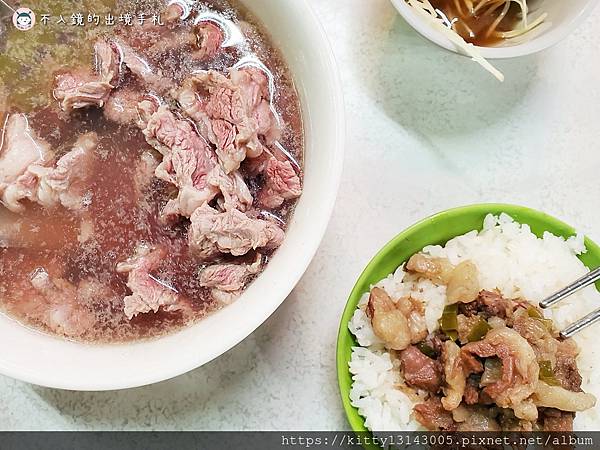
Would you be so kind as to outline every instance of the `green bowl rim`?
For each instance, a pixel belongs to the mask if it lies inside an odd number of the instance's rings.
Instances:
[[[352,340],[354,339],[347,327],[349,321],[354,313],[357,304],[363,292],[359,292],[359,287],[363,285],[369,276],[372,269],[381,263],[383,258],[396,246],[396,242],[404,239],[434,221],[444,218],[454,218],[465,213],[475,212],[496,214],[505,213],[511,216],[520,216],[525,215],[547,224],[548,232],[550,228],[554,229],[553,233],[564,237],[576,235],[576,229],[556,218],[538,210],[519,205],[500,203],[481,203],[456,207],[439,212],[417,222],[395,236],[380,249],[364,268],[354,285],[346,303],[339,326],[336,347],[336,369],[340,394],[346,417],[353,431],[357,433],[370,432],[364,425],[364,418],[358,414],[358,410],[350,403],[349,392],[342,384],[343,377],[349,374],[348,362],[342,353],[344,336],[349,334]],[[600,247],[589,238],[585,237],[584,243],[588,254],[594,253],[600,255]],[[361,422],[357,423],[352,417],[354,415],[361,417]],[[527,220],[520,217],[518,221],[526,224]],[[375,446],[368,446],[364,448],[380,448]],[[600,291],[599,283],[595,287]]]

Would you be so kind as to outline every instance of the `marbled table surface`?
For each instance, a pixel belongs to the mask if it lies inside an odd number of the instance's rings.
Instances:
[[[600,21],[600,9],[564,42],[542,54],[497,64],[507,77],[502,85],[471,61],[441,50],[418,36],[395,12],[388,0],[310,0],[328,33],[342,73],[348,126],[345,166],[338,201],[327,234],[307,273],[281,308],[251,336],[214,362],[176,379],[134,390],[95,393],[69,392],[33,386],[0,376],[0,428],[4,430],[70,430],[343,429],[348,428],[338,395],[335,368],[335,342],[339,318],[354,281],[366,263],[383,244],[408,225],[432,213],[454,206],[479,202],[512,202],[537,208],[561,218],[596,239],[600,239],[600,48],[596,24]]]

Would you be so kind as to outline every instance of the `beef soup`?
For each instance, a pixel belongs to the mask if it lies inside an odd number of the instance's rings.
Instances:
[[[303,136],[298,97],[283,60],[256,21],[236,5],[216,0],[193,5],[176,2],[166,5],[116,3],[111,14],[131,12],[134,18],[143,13],[148,19],[109,27],[72,27],[50,23],[27,37],[5,25],[4,51],[0,61],[0,118],[3,125],[0,155],[0,306],[6,314],[25,324],[68,338],[86,341],[124,341],[160,335],[178,329],[235,300],[267,264],[271,255],[284,240],[286,224],[301,193]],[[95,2],[98,10],[110,6]],[[156,13],[162,24],[150,20]]]

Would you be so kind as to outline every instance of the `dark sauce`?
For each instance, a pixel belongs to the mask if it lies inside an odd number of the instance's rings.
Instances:
[[[77,295],[85,297],[84,306],[94,316],[94,324],[82,335],[68,337],[89,342],[117,342],[159,336],[199,320],[219,306],[207,290],[199,285],[198,272],[202,264],[189,251],[187,241],[189,220],[185,219],[174,225],[163,225],[158,219],[160,210],[173,194],[173,186],[154,178],[141,195],[135,184],[136,170],[142,154],[153,150],[146,142],[141,131],[135,127],[118,125],[106,119],[100,109],[89,108],[67,115],[61,112],[51,95],[53,76],[56,70],[74,68],[74,60],[83,67],[93,67],[92,45],[99,35],[97,31],[83,33],[66,27],[68,49],[57,48],[56,36],[37,42],[22,42],[19,35],[7,34],[6,51],[0,64],[0,85],[9,93],[6,111],[27,113],[30,124],[40,138],[47,142],[58,157],[70,150],[77,137],[88,131],[95,131],[99,138],[89,183],[90,203],[83,217],[60,207],[49,210],[28,203],[24,213],[16,215],[0,207],[0,232],[7,222],[18,231],[18,245],[0,246],[0,308],[11,316],[28,325],[52,332],[43,322],[39,294],[31,285],[32,272],[42,269],[53,279],[60,279],[79,290]],[[178,83],[194,70],[210,68],[225,70],[250,53],[268,67],[275,81],[273,104],[285,125],[280,143],[301,168],[303,148],[303,133],[299,102],[292,80],[280,54],[254,19],[241,8],[219,0],[200,4],[241,24],[248,39],[246,52],[225,51],[213,61],[192,64],[185,52],[171,52],[158,58],[144,53],[148,61],[158,70]],[[169,255],[150,275],[174,288],[186,299],[190,306],[183,311],[140,314],[129,321],[123,312],[123,298],[130,294],[126,276],[116,272],[116,265],[132,256],[140,243],[163,246]],[[272,215],[284,225],[293,212],[294,202],[287,202],[278,210],[256,211],[257,215]],[[52,55],[50,69],[43,73],[28,66],[27,59],[33,55]],[[117,2],[117,7],[145,8],[146,14],[164,9],[164,4],[132,2]],[[254,195],[262,183],[259,176],[245,179]],[[15,85],[14,74],[35,71],[35,75]],[[117,27],[111,32],[118,36],[126,36],[127,30]],[[93,230],[89,239],[84,238],[84,228]],[[217,262],[229,261],[234,257],[223,255]],[[144,52],[144,43],[137,43],[138,50]],[[256,255],[248,254],[245,258],[250,262]],[[35,57],[30,64],[38,64],[40,57]],[[29,7],[39,11],[34,1]],[[26,47],[14,49],[16,42]],[[40,92],[32,99],[33,91]]]
[[[502,15],[504,4],[500,4],[497,8],[492,8],[494,2],[487,2],[487,4],[476,11],[470,11],[467,3],[463,0],[429,0],[432,6],[443,13],[448,20],[448,22],[453,24],[453,28],[465,41],[481,47],[488,47],[497,45],[504,40],[498,33],[512,31],[521,19],[521,11],[519,7],[515,2],[511,2],[507,12],[501,19],[495,27],[494,24]],[[474,8],[477,8],[477,2],[473,2]]]

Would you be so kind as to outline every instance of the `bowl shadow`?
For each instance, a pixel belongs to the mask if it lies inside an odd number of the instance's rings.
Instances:
[[[31,385],[31,391],[71,423],[60,428],[97,431],[118,430],[145,431],[200,430],[221,429],[231,422],[231,408],[224,408],[218,405],[232,405],[242,414],[251,415],[253,406],[240,399],[239,394],[249,382],[248,378],[262,361],[262,348],[276,320],[277,311],[257,331],[220,357],[201,367],[172,379],[142,387],[112,391],[70,391]]]
[[[303,284],[307,281],[302,279],[284,303],[253,333],[233,348],[209,363],[192,371],[172,379],[143,387],[113,391],[102,391],[92,392],[63,390],[30,385],[31,392],[68,422],[60,425],[60,429],[71,430],[109,431],[113,430],[134,431],[183,431],[279,429],[282,420],[276,415],[266,421],[264,415],[256,414],[256,410],[264,407],[266,399],[261,393],[270,395],[264,387],[264,382],[273,376],[284,377],[291,371],[297,371],[297,358],[292,358],[293,354],[301,354],[302,347],[307,345],[301,334],[289,333],[294,329],[326,325],[322,323],[307,323],[302,311],[308,301],[314,302],[314,308],[318,308],[318,298],[305,298],[302,294],[307,288]],[[321,367],[312,367],[310,361],[305,361],[310,370],[316,370],[320,380],[324,380],[325,386],[319,389],[327,389],[333,397],[337,397],[336,371]],[[334,362],[336,329],[331,327],[325,351],[320,360]],[[337,421],[345,425],[343,411],[336,409]],[[274,391],[271,396],[287,394]],[[315,270],[314,261],[310,266]],[[289,402],[293,401],[290,393]]]
[[[524,100],[537,71],[539,57],[535,55],[514,59],[490,61],[506,76],[503,84],[469,58],[444,50],[419,35],[399,14],[386,27],[378,27],[382,32],[368,37],[362,44],[371,47],[371,51],[363,49],[356,56],[367,60],[365,64],[353,65],[356,84],[364,86],[367,94],[393,121],[425,138],[446,137],[474,133],[479,129],[492,126],[506,116]],[[375,69],[364,70],[365,65]]]

